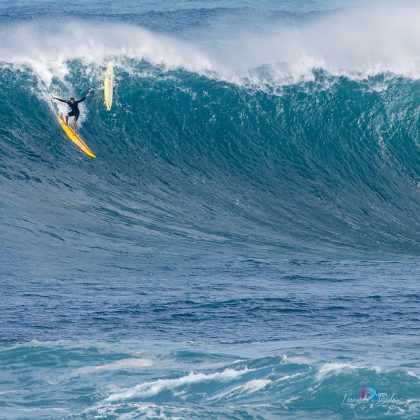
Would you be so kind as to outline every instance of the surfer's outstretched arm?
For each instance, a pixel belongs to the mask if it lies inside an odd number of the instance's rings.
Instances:
[[[78,103],[82,102],[86,99],[87,95],[86,94],[84,97],[77,101],[75,102]]]
[[[61,99],[57,97],[52,97],[55,99],[61,102],[65,103],[69,102],[67,100]]]

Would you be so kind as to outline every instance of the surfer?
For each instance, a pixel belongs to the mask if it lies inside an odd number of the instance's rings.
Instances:
[[[74,97],[72,97],[68,100],[61,99],[57,97],[52,97],[55,99],[61,102],[68,104],[71,109],[71,112],[67,113],[65,117],[66,121],[67,126],[69,117],[73,116],[74,118],[74,131],[76,134],[77,128],[77,121],[79,117],[80,113],[80,111],[78,107],[78,104],[84,101],[90,94],[90,92],[88,92],[84,97],[79,100],[76,101]]]

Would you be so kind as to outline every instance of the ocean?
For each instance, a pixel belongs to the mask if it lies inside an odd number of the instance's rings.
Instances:
[[[0,13],[0,419],[352,419],[412,419],[420,417],[420,25],[420,5],[415,1],[253,0],[94,1],[1,0]],[[81,98],[90,88],[93,93],[80,106],[79,133],[98,158],[90,159],[68,141],[54,114],[67,112],[67,105],[53,101],[52,96]],[[114,104],[108,113],[103,104],[103,74],[109,60],[115,64]]]

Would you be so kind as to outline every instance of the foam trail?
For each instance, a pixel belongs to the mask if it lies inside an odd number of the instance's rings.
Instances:
[[[169,379],[159,379],[155,381],[138,385],[132,388],[121,391],[110,395],[107,399],[109,401],[113,401],[132,398],[136,396],[148,397],[156,395],[166,389],[173,389],[183,385],[192,384],[207,381],[228,381],[243,375],[250,371],[246,368],[242,370],[227,369],[221,372],[217,372],[209,374],[192,372],[185,376],[179,378]]]
[[[125,359],[114,362],[96,366],[89,366],[81,368],[76,371],[77,374],[88,374],[105,371],[123,370],[130,369],[130,370],[137,369],[141,369],[153,366],[153,361],[149,359],[130,358],[132,359]]]

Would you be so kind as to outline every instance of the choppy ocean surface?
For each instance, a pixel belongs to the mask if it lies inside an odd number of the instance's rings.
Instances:
[[[61,418],[277,419],[420,418],[420,289],[420,25],[420,7],[417,2],[305,0],[301,1],[96,1],[2,0],[0,10],[0,418],[50,419]],[[67,141],[54,115],[66,112],[66,106],[52,102],[51,96],[80,97],[90,88],[95,93],[82,104],[79,132],[98,157],[92,161]],[[113,109],[107,114],[102,101],[102,77],[107,61],[114,61],[116,81]]]

